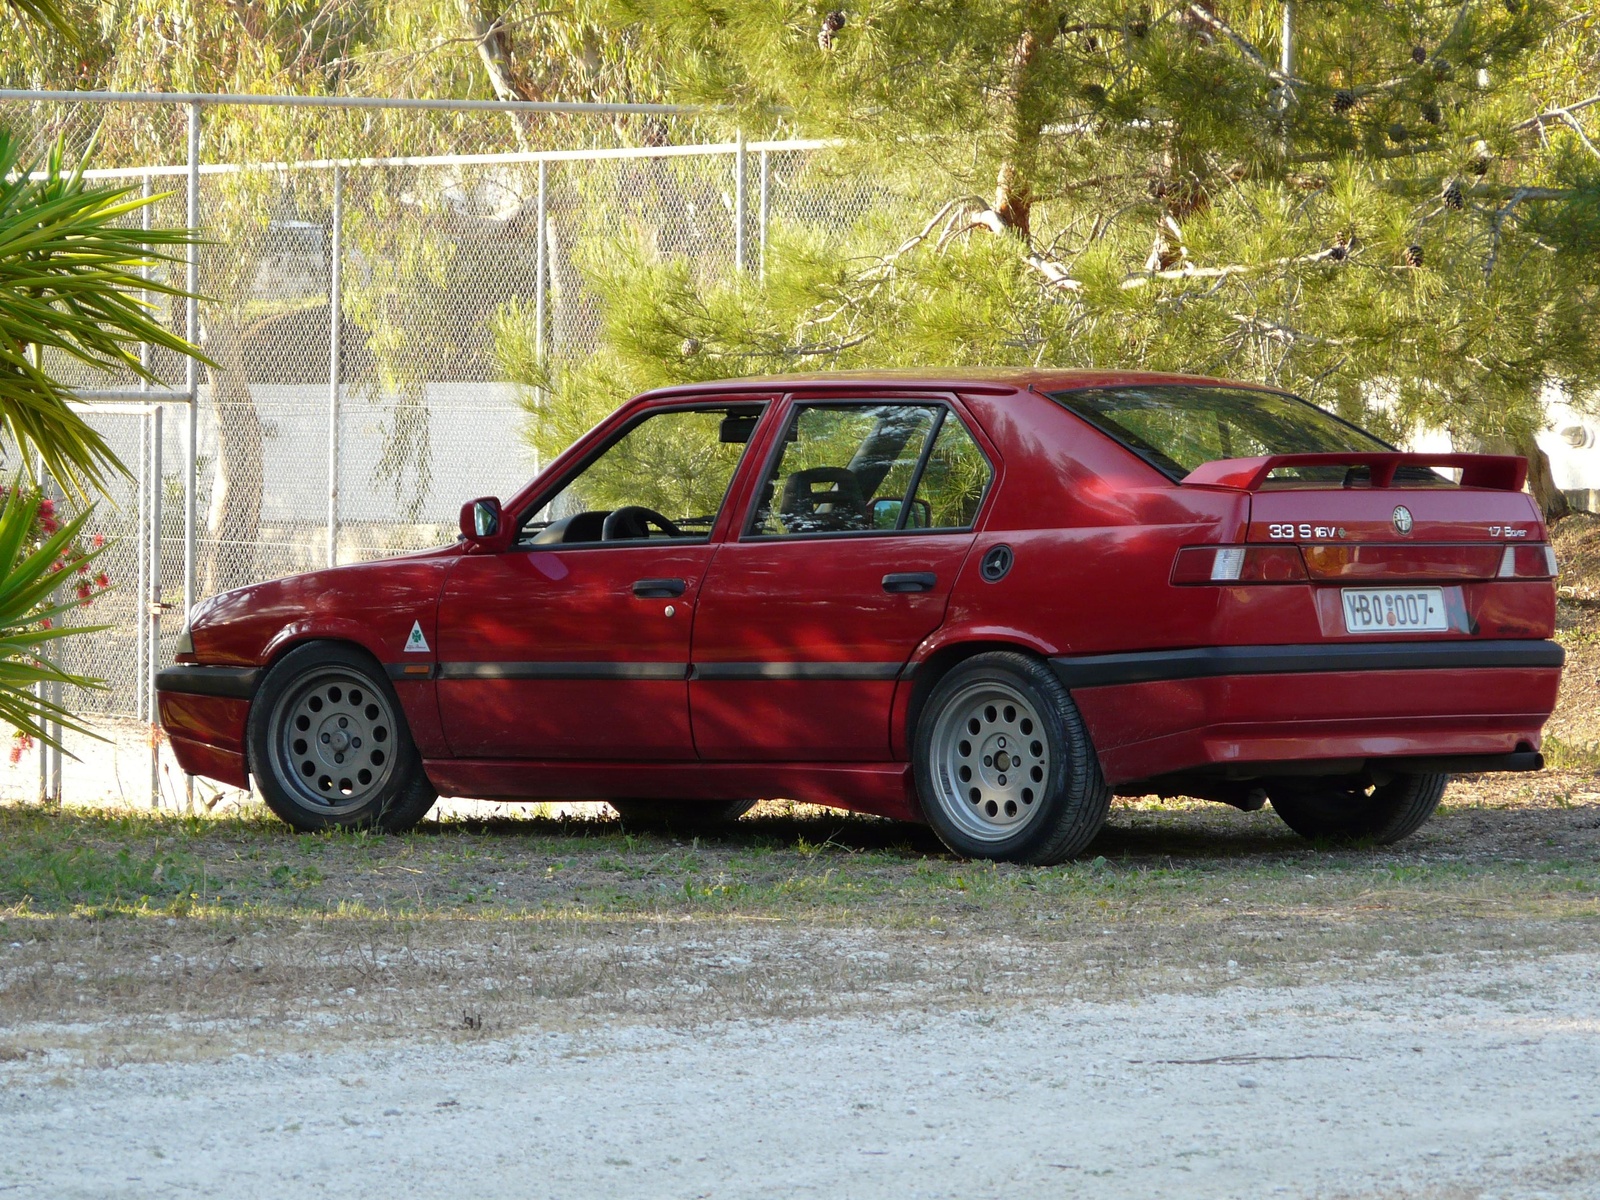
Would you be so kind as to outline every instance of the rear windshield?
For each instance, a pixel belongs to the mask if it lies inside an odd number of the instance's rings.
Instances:
[[[1222,386],[1163,385],[1063,391],[1050,397],[1129,448],[1176,481],[1203,463],[1216,460],[1282,454],[1350,451],[1383,452],[1395,449],[1362,429],[1300,399],[1280,393]],[[1345,467],[1276,470],[1272,477],[1287,482],[1352,482]],[[1403,474],[1440,483],[1447,481],[1425,468],[1405,468]]]

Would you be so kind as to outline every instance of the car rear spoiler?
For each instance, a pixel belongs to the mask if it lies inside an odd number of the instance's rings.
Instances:
[[[1181,480],[1182,484],[1231,488],[1246,491],[1258,491],[1275,468],[1339,466],[1369,468],[1371,487],[1392,487],[1396,472],[1403,466],[1445,467],[1461,469],[1460,486],[1521,492],[1528,472],[1528,461],[1520,456],[1458,453],[1349,452],[1287,454],[1217,460],[1201,464]]]

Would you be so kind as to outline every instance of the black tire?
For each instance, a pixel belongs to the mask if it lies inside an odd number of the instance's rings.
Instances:
[[[341,643],[317,642],[296,647],[271,668],[253,698],[247,728],[249,760],[257,795],[287,824],[305,833],[338,828],[371,828],[397,833],[412,829],[430,810],[438,795],[424,773],[397,697],[380,664],[362,650]]]
[[[1266,788],[1275,812],[1293,831],[1307,838],[1392,844],[1412,834],[1432,816],[1450,779],[1447,774],[1399,774],[1383,785],[1363,785],[1327,780],[1285,781]]]
[[[701,802],[632,798],[608,800],[625,826],[641,830],[690,832],[715,829],[734,822],[755,806],[755,800]]]
[[[1057,863],[1081,853],[1099,833],[1107,818],[1111,797],[1085,726],[1066,688],[1046,664],[1020,652],[987,652],[965,660],[940,679],[922,708],[913,737],[913,768],[923,814],[945,845],[958,855],[1040,865]]]

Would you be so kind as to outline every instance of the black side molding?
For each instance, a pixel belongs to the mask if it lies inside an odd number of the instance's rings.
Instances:
[[[262,671],[257,668],[179,664],[164,669],[157,673],[155,684],[158,691],[236,699],[251,699]]]
[[[1332,643],[1266,646],[1233,646],[1052,658],[1051,665],[1068,689],[1230,675],[1365,671],[1521,668],[1561,668],[1566,652],[1557,642],[1538,640],[1484,640],[1428,642]]]

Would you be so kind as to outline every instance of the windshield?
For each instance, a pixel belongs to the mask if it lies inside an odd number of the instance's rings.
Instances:
[[[1351,451],[1386,452],[1395,449],[1357,427],[1298,398],[1280,393],[1225,386],[1158,385],[1065,391],[1050,397],[1132,450],[1176,481],[1203,463],[1215,460],[1285,454]],[[1318,482],[1346,480],[1346,467],[1276,470],[1273,477]],[[1425,469],[1410,468],[1405,474],[1415,472],[1445,482]]]

